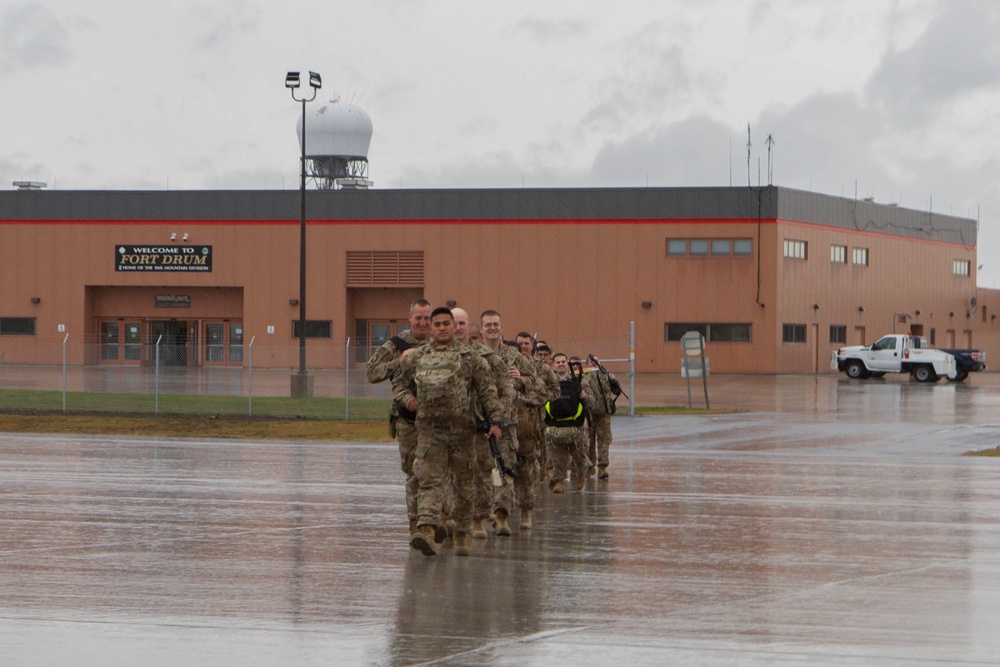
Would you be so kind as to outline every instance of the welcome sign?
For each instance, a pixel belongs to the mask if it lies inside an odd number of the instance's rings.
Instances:
[[[169,271],[192,272],[212,272],[212,246],[160,245],[147,246],[117,245],[115,253],[115,270],[126,272]]]

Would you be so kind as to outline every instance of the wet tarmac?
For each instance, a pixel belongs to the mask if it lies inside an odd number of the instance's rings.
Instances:
[[[474,543],[472,557],[459,559],[449,547],[429,559],[408,547],[397,450],[390,444],[269,442],[123,437],[0,435],[0,654],[5,665],[734,665],[975,665],[1000,663],[1000,459],[963,457],[962,452],[1000,445],[1000,379],[982,375],[962,384],[922,385],[899,380],[868,382],[823,377],[709,379],[719,406],[749,412],[699,416],[615,418],[610,481],[589,481],[585,492],[540,496],[534,529]],[[685,386],[664,379],[664,396]]]

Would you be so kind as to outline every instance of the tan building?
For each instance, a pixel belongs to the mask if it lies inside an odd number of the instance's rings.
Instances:
[[[998,292],[976,289],[977,221],[774,187],[515,190],[332,190],[308,192],[307,308],[310,368],[343,368],[347,337],[377,344],[404,325],[409,302],[421,296],[440,306],[453,301],[474,313],[489,307],[501,311],[509,336],[523,328],[551,341],[620,338],[634,321],[638,372],[678,372],[681,354],[679,336],[693,327],[706,334],[713,373],[829,373],[830,352],[840,345],[866,343],[894,330],[921,333],[939,347],[980,347],[998,359]],[[69,335],[95,342],[88,352],[74,351],[68,363],[149,364],[151,344],[160,339],[170,342],[164,363],[190,366],[241,365],[250,339],[273,350],[254,365],[296,368],[299,285],[299,193],[295,191],[12,191],[0,193],[0,343],[18,341],[15,363],[56,363],[51,346],[30,343]]]

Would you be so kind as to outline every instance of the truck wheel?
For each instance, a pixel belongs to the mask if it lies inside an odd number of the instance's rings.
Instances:
[[[961,382],[965,380],[968,376],[968,371],[957,371],[956,378],[947,378],[953,382]]]
[[[919,382],[932,382],[937,381],[938,378],[931,366],[922,365],[914,368],[913,375],[914,379]]]
[[[864,379],[868,377],[868,373],[864,365],[859,361],[853,360],[846,363],[845,370],[846,374],[849,378],[856,379]]]

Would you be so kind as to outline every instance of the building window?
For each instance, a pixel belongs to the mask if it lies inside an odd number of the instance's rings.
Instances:
[[[846,343],[846,325],[830,325],[830,332],[829,343],[843,344]]]
[[[747,256],[752,255],[752,239],[733,239],[725,238],[723,239],[667,239],[667,257],[682,257],[686,256],[699,257],[709,256],[716,257]]]
[[[804,241],[785,239],[784,242],[784,258],[807,259],[807,243]]]
[[[36,318],[25,318],[10,317],[6,318],[0,318],[0,335],[26,335],[33,336],[36,332]]]
[[[751,324],[708,324],[709,334],[709,340],[716,342],[750,342]]]
[[[693,239],[689,241],[689,253],[693,256],[704,256],[708,255],[708,247],[709,249],[708,241],[704,239]]]
[[[839,263],[846,264],[846,256],[847,246],[837,245],[831,245],[831,255],[830,260],[834,263]]]
[[[685,256],[687,253],[687,239],[667,239],[667,252],[668,256]]]
[[[305,338],[326,338],[328,339],[332,337],[332,321],[307,320]],[[300,320],[294,320],[292,328],[293,334],[292,338],[300,338]]]
[[[868,248],[853,248],[852,253],[852,261],[854,265],[868,266]]]
[[[970,276],[970,262],[967,260],[953,260],[953,271],[954,275],[963,276]]]
[[[751,325],[747,323],[665,323],[665,340],[669,342],[677,342],[681,340],[683,335],[691,331],[699,331],[707,340],[715,342],[751,342]]]
[[[806,324],[783,324],[783,330],[782,337],[783,343],[802,343],[806,342]]]

